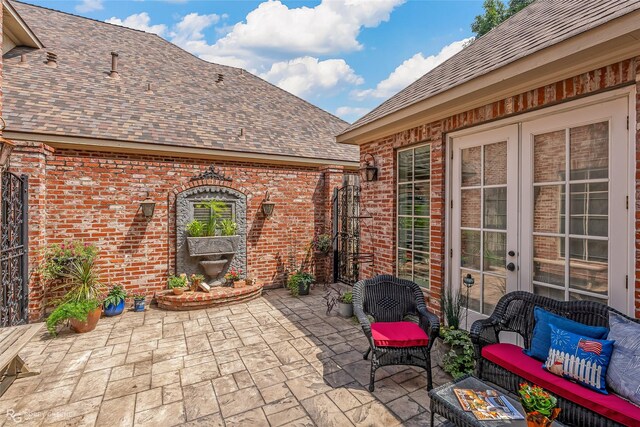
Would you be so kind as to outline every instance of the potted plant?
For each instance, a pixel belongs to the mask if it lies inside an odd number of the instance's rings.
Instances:
[[[142,293],[135,293],[131,295],[135,304],[133,306],[134,312],[143,312],[145,311],[145,307],[146,295]]]
[[[353,296],[351,291],[347,291],[342,294],[339,298],[337,302],[338,310],[338,314],[342,317],[349,318],[353,317],[353,306],[352,304]]]
[[[60,244],[53,244],[46,246],[43,252],[43,261],[39,267],[39,271],[43,278],[48,281],[62,279],[64,275],[68,273],[71,262],[79,260],[87,260],[92,261],[96,258],[98,251],[97,246],[79,241],[74,241]]]
[[[236,289],[245,285],[245,281],[241,280],[242,270],[240,269],[231,268],[225,275],[224,277],[228,284]]]
[[[287,282],[287,287],[293,296],[305,295],[309,295],[310,285],[314,282],[315,278],[312,274],[299,270],[290,275]]]
[[[459,328],[462,312],[462,301],[459,293],[454,293],[449,289],[443,294],[442,307],[447,327],[440,328],[440,336],[441,340],[437,340],[434,344],[434,358],[441,361],[439,363],[443,370],[451,375],[456,379],[464,375],[471,373],[475,367],[474,349],[468,332]]]
[[[327,254],[331,248],[332,244],[332,239],[330,235],[326,234],[319,234],[314,237],[312,242],[312,246],[315,252],[323,254]]]
[[[49,331],[55,336],[58,324],[68,320],[72,330],[78,333],[90,332],[96,327],[102,312],[102,302],[100,298],[102,286],[98,279],[93,258],[79,258],[70,261],[62,277],[65,281],[59,286],[65,288],[67,292],[47,321]]]
[[[540,387],[531,385],[526,383],[521,383],[519,390],[522,405],[526,413],[527,427],[546,427],[550,426],[560,413],[560,408],[557,407],[557,398],[547,392]]]
[[[190,276],[191,286],[191,291],[195,292],[196,291],[197,291],[200,285],[204,280],[205,279],[203,275],[199,274],[193,274]]]
[[[104,313],[106,317],[116,316],[120,314],[124,311],[125,303],[125,299],[127,298],[127,294],[124,290],[121,285],[114,285],[107,294],[103,304],[104,308]]]
[[[228,208],[225,203],[219,200],[213,199],[205,203],[199,204],[198,207],[209,209],[210,215],[206,223],[198,220],[194,220],[187,224],[186,229],[188,234],[187,241],[190,256],[205,256],[219,254],[227,254],[237,252],[240,239],[236,232],[238,224],[228,219],[220,221],[221,215]]]
[[[168,288],[172,290],[175,295],[179,295],[183,294],[186,287],[188,287],[188,282],[186,274],[183,273],[179,276],[170,276],[168,279]]]

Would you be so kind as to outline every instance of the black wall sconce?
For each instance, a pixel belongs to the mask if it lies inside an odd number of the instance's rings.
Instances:
[[[270,196],[268,191],[267,190],[264,200],[262,201],[261,208],[263,213],[266,218],[269,218],[273,213],[275,205],[275,202],[273,202],[269,200]]]
[[[144,200],[140,203],[140,207],[142,211],[144,216],[146,219],[150,219],[153,215],[155,208],[156,203],[150,198],[150,196],[149,191],[147,191],[145,200]]]
[[[365,153],[364,158],[366,163],[364,167],[359,170],[362,178],[368,182],[377,181],[378,177],[378,168],[374,156],[369,153]],[[370,160],[367,160],[369,156]]]

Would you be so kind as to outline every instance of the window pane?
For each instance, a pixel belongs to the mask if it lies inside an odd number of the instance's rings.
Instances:
[[[564,301],[565,297],[564,294],[564,290],[561,290],[548,287],[539,285],[534,285],[533,293],[537,295],[543,296],[557,300]]]
[[[609,144],[608,139],[608,122],[602,122],[578,127],[570,129],[570,146],[571,180],[578,180],[604,178],[608,177]]]
[[[570,269],[569,288],[578,289],[604,295],[608,295],[608,242],[600,240],[581,239],[573,238],[570,241]]]
[[[570,204],[571,220],[571,234],[607,237],[608,233],[608,194],[607,183],[591,183],[589,184],[571,184],[570,188],[571,194]]]
[[[412,205],[412,184],[402,184],[398,186],[398,215],[411,215],[413,210]]]
[[[419,216],[429,216],[430,212],[430,182],[423,182],[414,184],[414,215]]]
[[[469,228],[481,228],[481,218],[480,199],[481,189],[470,189],[468,190],[461,190],[461,226]]]
[[[403,279],[412,280],[412,252],[407,250],[398,250],[398,265],[397,269],[399,277]]]
[[[534,183],[544,182],[564,181],[566,172],[566,161],[565,130],[557,131],[534,136]]]
[[[413,180],[413,150],[406,150],[398,153],[398,182],[404,182]]]
[[[507,144],[506,141],[484,146],[484,185],[498,185],[507,183]]]
[[[564,256],[561,252],[561,244],[562,238],[557,237],[535,236],[533,238],[534,263],[533,280],[535,281],[563,286],[565,285],[565,261]]]
[[[398,248],[411,248],[412,240],[412,219],[405,217],[399,217],[398,220]]]
[[[480,231],[461,230],[461,266],[478,270],[480,270]]]
[[[534,187],[534,232],[540,232],[559,233],[563,232],[562,222],[563,220],[563,214],[562,207],[564,202],[562,195],[562,186],[558,185],[552,185],[550,186],[540,186]]]
[[[412,246],[415,250],[419,250],[425,252],[429,252],[429,226],[430,220],[427,218],[414,218],[414,227],[413,246]]]
[[[494,232],[484,232],[484,240],[483,244],[484,246],[483,255],[484,271],[489,271],[501,273],[506,273],[506,233]]]
[[[421,286],[425,286],[425,287],[429,285],[429,258],[427,254],[423,254],[418,252],[414,252],[415,263],[414,266],[414,282]]]
[[[484,228],[506,230],[507,222],[507,189],[505,186],[500,188],[484,188]]]
[[[480,310],[480,303],[481,281],[480,273],[461,270],[460,287],[460,294],[463,307],[466,307],[471,310],[479,312]],[[475,283],[468,289],[464,284],[464,279],[468,274],[472,277]],[[469,297],[467,302],[467,291]]]
[[[504,277],[500,277],[484,274],[483,277],[484,280],[483,287],[484,296],[483,301],[483,313],[490,315],[493,311],[499,300],[506,292],[506,280]]]
[[[424,146],[415,149],[415,161],[414,159],[415,164],[414,168],[415,172],[414,180],[417,181],[430,179],[430,146]]]
[[[479,146],[462,150],[462,157],[461,161],[462,167],[462,186],[476,186],[481,184],[481,147]]]
[[[577,294],[579,293],[570,292],[569,295],[569,300],[572,301],[593,301],[598,302],[604,304],[608,304],[608,299],[606,298],[599,298],[595,296],[591,295]]]

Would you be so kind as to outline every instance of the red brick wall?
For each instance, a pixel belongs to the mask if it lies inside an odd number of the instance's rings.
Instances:
[[[18,146],[12,161],[12,171],[29,174],[30,179],[30,262],[32,272],[40,262],[39,254],[45,244],[58,243],[74,239],[95,244],[100,248],[99,267],[102,281],[107,284],[123,284],[127,290],[143,291],[150,295],[166,286],[166,276],[175,272],[175,196],[186,188],[196,185],[227,185],[247,195],[247,274],[268,284],[283,285],[291,252],[300,262],[315,232],[330,231],[330,215],[325,215],[331,187],[341,180],[342,170],[334,167],[328,172],[315,167],[298,167],[215,161],[216,167],[233,181],[189,181],[209,167],[211,161],[64,150],[52,150],[35,142]],[[40,279],[34,273],[30,285],[30,306],[32,318],[41,317],[45,293]],[[156,205],[152,220],[146,220],[138,208],[148,189]],[[273,216],[265,219],[261,211],[261,203],[267,191],[276,204]],[[323,279],[329,274],[319,270],[318,275]]]
[[[396,153],[398,149],[418,144],[431,143],[431,286],[427,293],[429,306],[438,313],[445,274],[444,268],[445,200],[445,133],[530,111],[636,82],[640,93],[640,86],[635,76],[640,72],[640,57],[620,62],[542,87],[512,96],[472,110],[465,111],[438,121],[425,124],[369,142],[361,146],[361,165],[365,164],[364,155],[373,154],[380,169],[378,182],[364,183],[361,201],[363,207],[374,216],[362,231],[362,252],[374,252],[374,265],[363,266],[363,276],[386,273],[394,274],[396,270],[395,252],[396,248],[395,218],[396,176]],[[637,248],[640,252],[640,177],[639,173],[636,198],[638,206],[637,223]],[[640,257],[636,256],[637,261],[636,288],[636,306],[640,315]],[[636,149],[640,153],[640,131],[637,130]],[[640,124],[640,96],[636,113]],[[637,159],[640,172],[640,154]]]

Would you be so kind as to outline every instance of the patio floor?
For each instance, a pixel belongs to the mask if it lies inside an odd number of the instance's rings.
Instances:
[[[227,426],[357,426],[428,425],[429,417],[425,375],[423,371],[408,367],[381,368],[377,372],[376,392],[370,394],[367,389],[370,363],[361,357],[368,345],[360,327],[350,320],[327,314],[322,289],[315,289],[307,297],[293,298],[283,289],[266,291],[264,297],[244,304],[189,312],[172,312],[151,308],[144,313],[126,312],[117,318],[102,318],[95,331],[81,335],[63,332],[54,340],[44,334],[33,339],[22,354],[30,368],[41,371],[41,375],[16,381],[0,400],[0,425],[118,426],[123,425],[166,426],[178,425]],[[434,366],[434,383],[438,385],[448,381],[447,375]]]

